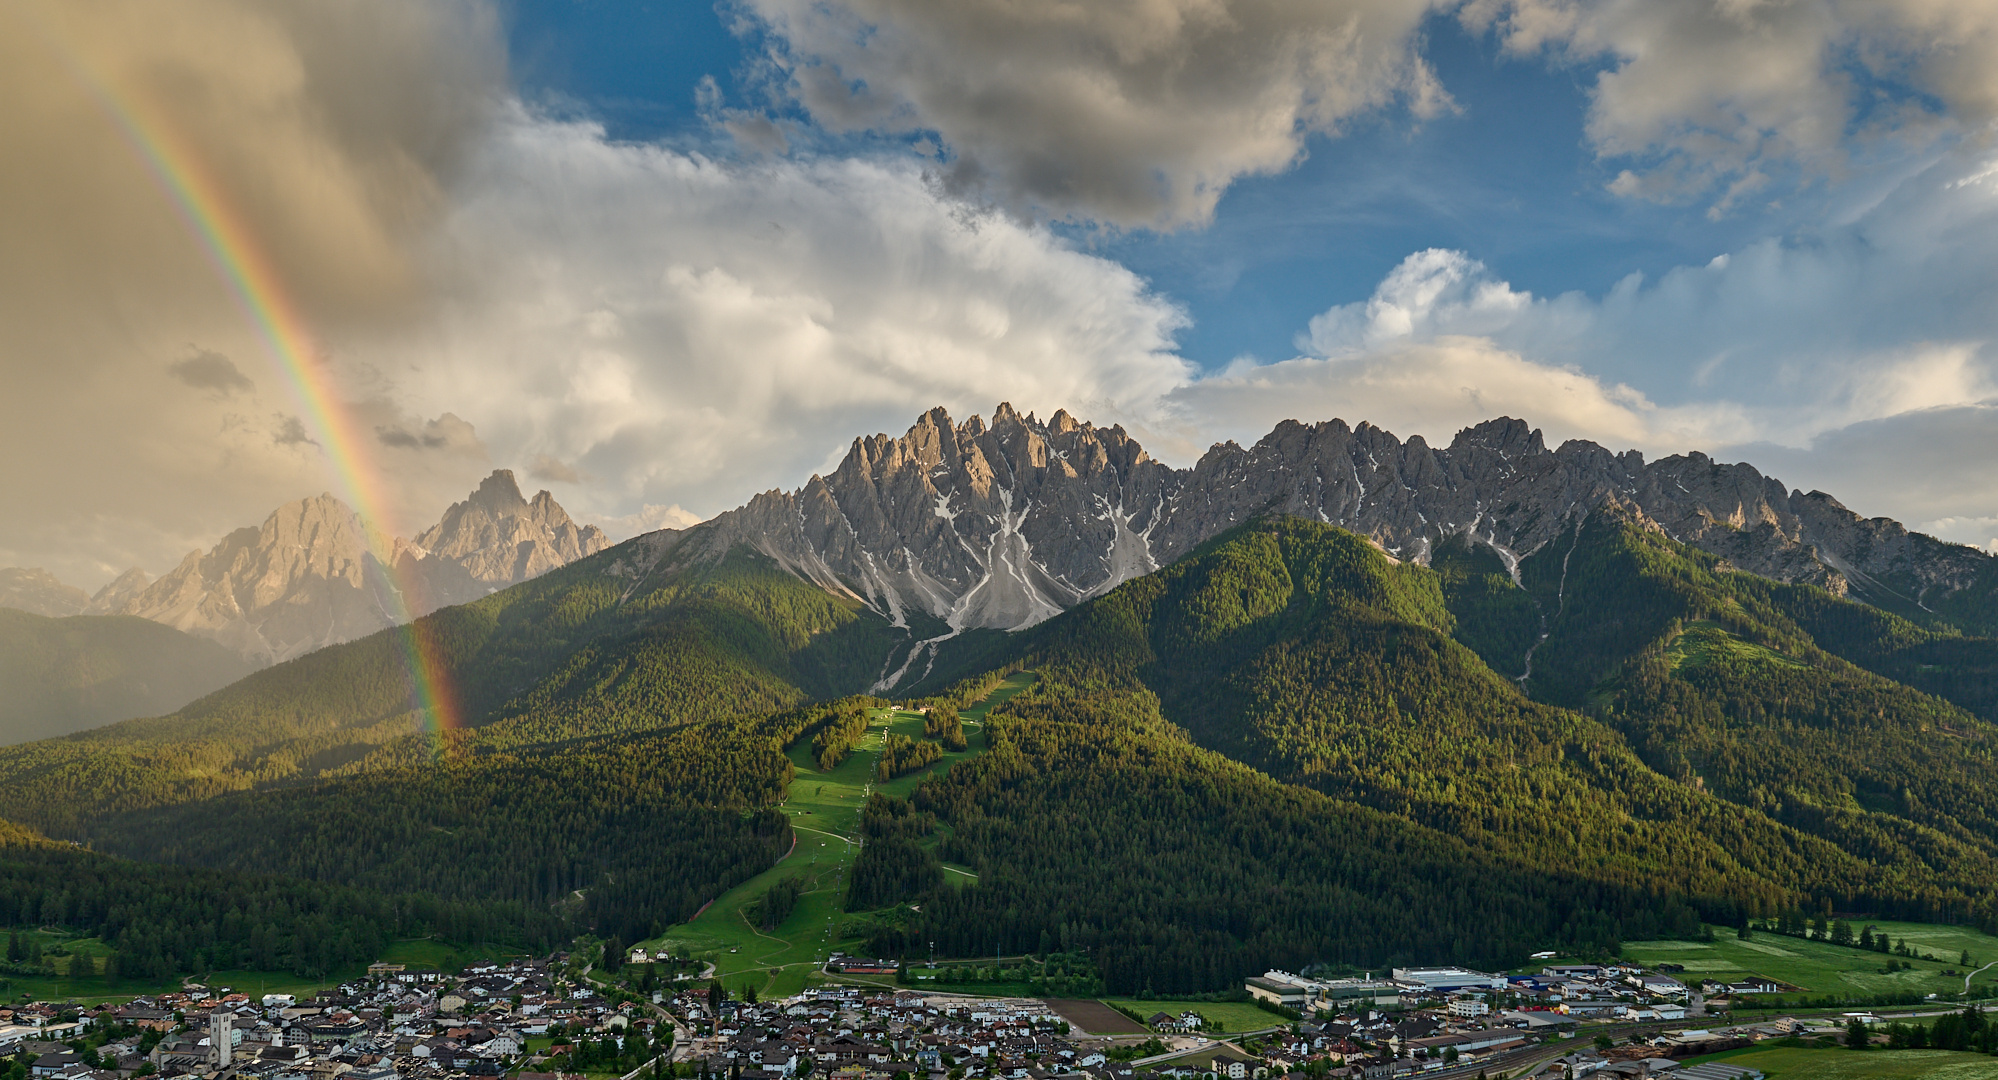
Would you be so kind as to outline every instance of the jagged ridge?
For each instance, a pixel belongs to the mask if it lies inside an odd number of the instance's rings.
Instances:
[[[416,615],[471,601],[611,546],[597,526],[578,527],[545,490],[525,500],[510,470],[497,470],[466,500],[450,507],[439,522],[412,542],[398,539],[389,548],[396,573],[389,574],[356,511],[328,493],[280,506],[260,527],[235,530],[208,552],[191,551],[177,568],[148,585],[135,569],[107,586],[90,605],[93,612],[136,615],[218,641],[257,663],[279,662],[329,645],[354,640],[397,623],[405,613]]]
[[[1366,424],[1284,422],[1249,449],[1231,442],[1215,445],[1189,470],[1154,461],[1120,426],[1102,429],[1059,412],[1044,423],[1001,403],[988,427],[977,415],[958,425],[940,406],[921,416],[905,435],[858,438],[832,476],[814,476],[797,492],[771,491],[697,529],[691,557],[714,560],[741,544],[761,551],[801,578],[859,599],[900,627],[917,611],[945,621],[947,632],[920,642],[879,685],[893,686],[937,643],[970,628],[1022,629],[1176,559],[1226,529],[1270,512],[1290,514],[1353,529],[1395,556],[1426,565],[1438,544],[1460,535],[1493,549],[1510,569],[1561,534],[1564,521],[1611,498],[1631,504],[1673,538],[1719,555],[1738,568],[1782,581],[1812,584],[1895,610],[1916,611],[1978,583],[1993,561],[1985,553],[1915,533],[1886,518],[1863,519],[1823,492],[1793,491],[1747,464],[1721,464],[1698,452],[1648,462],[1635,450],[1618,453],[1579,439],[1548,450],[1539,431],[1517,419],[1499,418],[1463,430],[1443,449]]]

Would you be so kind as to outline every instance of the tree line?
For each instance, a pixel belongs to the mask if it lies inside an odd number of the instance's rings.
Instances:
[[[557,912],[521,904],[475,900],[447,901],[414,893],[386,893],[334,884],[130,862],[63,845],[0,845],[0,926],[54,926],[100,939],[112,951],[104,976],[162,981],[178,974],[244,968],[317,977],[379,957],[395,939],[435,936],[456,943],[495,942],[541,951],[570,936],[575,928]],[[19,950],[18,939],[10,938],[9,955]],[[89,975],[78,970],[73,952],[70,974]]]

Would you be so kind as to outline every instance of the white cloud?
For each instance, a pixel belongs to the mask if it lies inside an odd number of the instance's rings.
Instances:
[[[600,517],[594,520],[614,540],[621,540],[662,529],[684,529],[700,523],[704,518],[684,509],[677,504],[663,506],[648,504],[636,513],[612,517]]]
[[[1458,251],[1431,249],[1410,255],[1386,277],[1367,301],[1337,306],[1311,319],[1307,333],[1299,335],[1297,347],[1328,357],[1351,355],[1398,341],[1430,339],[1442,333],[1458,336],[1490,333],[1512,325],[1533,302],[1532,294],[1513,290],[1508,283],[1494,278],[1483,264]]]
[[[1676,268],[1652,282],[1634,274],[1602,296],[1539,297],[1511,286],[1466,253],[1434,250],[1411,254],[1366,301],[1335,306],[1312,320],[1298,347],[1328,358],[1362,355],[1402,343],[1477,336],[1537,363],[1588,372],[1605,383],[1629,385],[1663,406],[1694,407],[1703,402],[1736,402],[1749,428],[1735,441],[1768,440],[1803,446],[1818,432],[1904,412],[1976,402],[1998,395],[1993,343],[1998,341],[1998,310],[1987,299],[1998,292],[1998,192],[1986,177],[1993,162],[1982,154],[1953,153],[1904,181],[1852,222],[1796,239],[1765,239],[1701,265]]]
[[[1450,105],[1419,53],[1417,31],[1431,0],[951,0],[742,0],[779,42],[772,61],[815,120],[831,130],[939,135],[952,157],[945,173],[956,190],[977,192],[1018,207],[1126,226],[1178,226],[1208,221],[1221,194],[1237,177],[1283,171],[1303,155],[1305,138],[1400,99],[1420,118]]]
[[[1167,400],[1184,426],[1242,441],[1254,440],[1282,419],[1369,421],[1404,438],[1419,434],[1433,444],[1444,444],[1460,429],[1500,415],[1520,416],[1543,428],[1552,442],[1581,437],[1620,449],[1634,446],[1655,454],[1714,444],[1731,425],[1740,423],[1740,409],[1727,403],[1676,409],[1663,409],[1629,386],[1607,384],[1584,372],[1536,363],[1485,338],[1441,335],[1421,340],[1384,340],[1368,350],[1353,350],[1332,358],[1302,357],[1272,364],[1242,364],[1174,391]]]
[[[1469,0],[1459,14],[1474,29],[1495,27],[1509,50],[1608,65],[1595,79],[1586,128],[1599,154],[1632,162],[1610,186],[1618,194],[1666,199],[1713,194],[1712,213],[1721,213],[1772,184],[1771,171],[1802,170],[1807,177],[1838,176],[1875,155],[1896,158],[1909,146],[1982,131],[1998,114],[1998,7],[1981,0],[1788,0],[1779,3],[1730,0]]]
[[[609,143],[597,128],[513,113],[469,175],[438,251],[440,274],[456,282],[433,327],[378,356],[415,412],[453,411],[471,420],[496,461],[556,461],[589,483],[564,501],[579,518],[623,516],[634,505],[682,505],[708,515],[741,503],[756,485],[794,484],[861,433],[900,428],[939,402],[964,415],[1009,399],[1020,408],[1111,418],[1147,408],[1190,374],[1171,343],[1185,316],[1120,265],[1076,251],[1044,229],[969,207],[935,188],[913,163],[848,159],[721,162],[660,148]]]

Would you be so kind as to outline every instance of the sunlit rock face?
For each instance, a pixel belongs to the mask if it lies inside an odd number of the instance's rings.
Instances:
[[[545,490],[530,501],[522,496],[511,473],[501,469],[465,501],[454,505],[413,543],[399,540],[388,546],[396,572],[389,573],[355,511],[329,493],[280,506],[260,527],[235,530],[208,552],[191,552],[178,567],[148,585],[127,575],[106,588],[92,610],[145,617],[220,642],[255,662],[272,663],[381,630],[408,616],[472,600],[606,548],[610,541],[596,526],[578,527]]]
[[[1425,564],[1437,543],[1460,534],[1492,548],[1509,567],[1567,533],[1582,514],[1610,499],[1632,507],[1669,535],[1722,556],[1738,569],[1878,600],[1890,596],[1918,603],[1970,585],[1990,559],[1981,552],[1914,533],[1887,519],[1860,519],[1827,494],[1795,492],[1746,464],[1723,465],[1695,452],[1647,463],[1641,454],[1574,440],[1551,450],[1525,422],[1501,417],[1461,431],[1446,449],[1395,436],[1369,424],[1284,422],[1252,447],[1216,444],[1191,469],[1174,469],[1151,458],[1120,426],[1102,430],[1059,411],[1045,422],[1001,404],[988,424],[976,416],[957,424],[941,407],[922,415],[904,435],[859,438],[831,476],[815,476],[796,492],[770,491],[692,531],[693,544],[674,546],[674,560],[717,558],[745,544],[809,581],[854,596],[900,626],[916,611],[945,621],[951,634],[975,627],[1021,629],[1176,559],[1224,530],[1269,513],[1293,514],[1361,532],[1394,557]]]

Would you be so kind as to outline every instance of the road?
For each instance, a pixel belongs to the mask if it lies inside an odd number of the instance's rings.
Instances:
[[[1993,961],[1964,976],[1964,993],[1966,997],[1970,994],[1970,982],[1975,976],[1994,966],[1998,966],[1998,961]]]
[[[1588,1038],[1556,1039],[1548,1043],[1534,1044],[1503,1054],[1452,1068],[1417,1074],[1435,1080],[1456,1080],[1475,1076],[1481,1071],[1493,1078],[1529,1072],[1556,1058],[1590,1047],[1595,1036],[1607,1035],[1619,1042],[1633,1034],[1650,1033],[1685,1027],[1683,1021],[1653,1022],[1609,1026],[1587,1032]]]
[[[1452,1068],[1417,1074],[1422,1077],[1443,1080],[1474,1076],[1481,1070],[1494,1077],[1512,1072],[1517,1069],[1537,1067],[1547,1061],[1590,1045],[1588,1041],[1577,1038],[1556,1040],[1545,1044],[1533,1044],[1505,1054]],[[1136,1060],[1130,1063],[1135,1068],[1211,1051],[1217,1046],[1226,1047],[1245,1057],[1251,1057],[1231,1040],[1215,1040],[1195,1048]],[[1590,1040],[1596,1035],[1606,1034],[1619,1040],[1633,1033],[1661,1031],[1685,1026],[1683,1021],[1618,1025],[1590,1031]],[[1288,1025],[1279,1025],[1253,1032],[1237,1033],[1236,1038],[1266,1034],[1285,1029]]]
[[[1558,1039],[1550,1043],[1533,1045],[1492,1058],[1450,1069],[1418,1074],[1425,1080],[1462,1080],[1484,1070],[1492,1078],[1538,1068],[1551,1060],[1590,1046],[1595,1036],[1606,1035],[1619,1042],[1631,1035],[1685,1028],[1686,1020],[1619,1025],[1585,1030],[1575,1039]],[[1912,1012],[1891,1014],[1874,1012],[1883,1019],[1942,1014]],[[1730,1027],[1769,1022],[1777,1016],[1761,1020],[1743,1021],[1722,1025]]]

